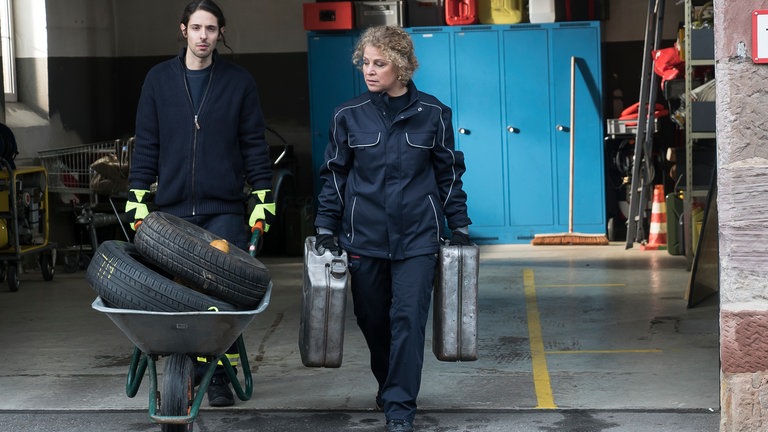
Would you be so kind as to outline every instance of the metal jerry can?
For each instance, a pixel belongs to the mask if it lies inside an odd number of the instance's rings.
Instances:
[[[457,246],[441,245],[439,255],[438,268],[434,295],[433,318],[433,352],[439,361],[477,361],[477,304],[479,265],[479,249],[476,245],[468,246]]]
[[[302,305],[300,319],[299,346],[302,363],[309,367],[322,367],[337,368],[341,366],[342,361],[347,287],[349,283],[349,273],[347,267],[347,256],[345,251],[341,256],[336,256],[327,250],[322,256],[315,253],[315,236],[310,236],[305,239]]]

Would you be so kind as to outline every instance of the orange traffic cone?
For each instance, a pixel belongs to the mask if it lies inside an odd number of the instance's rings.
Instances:
[[[641,245],[640,250],[667,250],[667,220],[666,203],[664,195],[664,189],[663,185],[655,185],[654,190],[650,226],[650,230],[648,243]]]

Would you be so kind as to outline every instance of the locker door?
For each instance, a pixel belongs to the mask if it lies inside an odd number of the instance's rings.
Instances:
[[[451,65],[453,61],[450,43],[450,32],[438,28],[427,31],[422,28],[409,28],[414,45],[415,52],[419,65],[413,80],[419,90],[433,95],[446,105],[453,107],[452,94]]]
[[[550,93],[548,69],[548,31],[543,28],[533,29],[510,30],[504,31],[505,92],[506,98],[505,133],[508,158],[510,215],[509,226],[520,228],[515,232],[530,236],[531,232],[550,231],[555,222],[555,204],[552,141],[553,128],[550,119]]]
[[[501,102],[502,96],[500,75],[499,32],[494,30],[470,30],[457,31],[454,38],[455,56],[455,81],[454,126],[456,134],[457,148],[464,152],[467,168],[464,178],[464,188],[468,195],[469,215],[473,222],[469,229],[480,230],[472,235],[491,240],[498,237],[498,231],[486,228],[505,227],[506,187],[502,141]]]
[[[315,197],[319,193],[318,170],[323,161],[323,154],[328,142],[328,130],[334,108],[343,102],[359,94],[359,72],[350,61],[357,35],[352,33],[334,34],[322,34],[309,32],[308,39],[309,92],[311,110],[310,115],[312,138],[312,160]]]
[[[575,114],[575,131],[574,230],[580,232],[604,233],[606,228],[605,221],[605,198],[602,107],[602,87],[599,26],[588,23],[571,24],[552,28],[551,46],[554,101],[554,123],[574,127],[570,124],[570,56],[577,57],[575,96],[576,103]],[[569,153],[570,141],[568,133],[556,133],[556,153],[557,193],[559,206],[558,213],[558,223],[563,230],[568,227]]]

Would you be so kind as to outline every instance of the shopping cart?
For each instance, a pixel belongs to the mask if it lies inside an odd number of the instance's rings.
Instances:
[[[53,203],[73,213],[76,226],[80,227],[81,236],[85,233],[88,237],[87,243],[81,238],[79,244],[67,247],[59,247],[58,251],[63,257],[65,271],[72,272],[87,267],[90,255],[98,247],[97,228],[123,224],[127,219],[124,212],[119,212],[113,200],[126,195],[128,190],[127,178],[130,165],[130,156],[133,142],[133,138],[126,140],[113,140],[38,152],[38,157],[48,173],[48,190],[54,196]]]

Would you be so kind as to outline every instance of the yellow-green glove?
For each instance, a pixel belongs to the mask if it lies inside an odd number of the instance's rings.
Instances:
[[[252,191],[252,196],[255,200],[255,205],[248,222],[250,227],[254,227],[259,220],[263,221],[263,231],[264,233],[268,232],[270,225],[274,223],[276,215],[276,208],[273,197],[272,191],[268,188],[263,190]]]
[[[149,190],[135,189],[130,189],[125,207],[125,211],[134,221],[130,223],[130,227],[135,230],[141,222],[149,213],[147,205],[149,198],[150,192]]]

